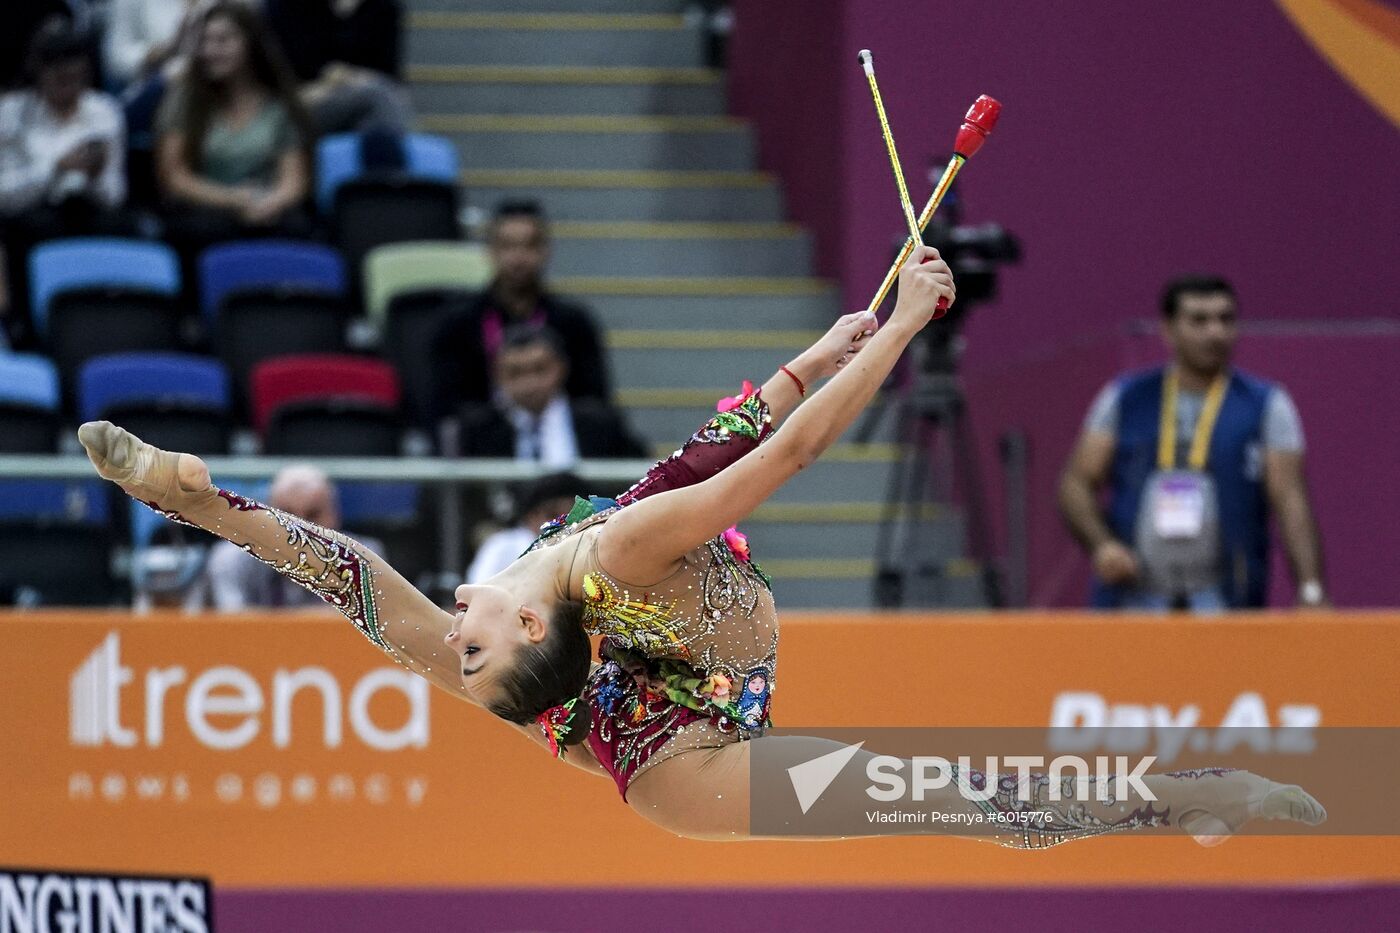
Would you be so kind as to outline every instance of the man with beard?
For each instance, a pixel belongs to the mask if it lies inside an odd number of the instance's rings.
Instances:
[[[564,390],[570,398],[610,402],[610,385],[600,332],[587,310],[550,292],[544,282],[550,247],[548,224],[539,204],[531,201],[505,202],[495,212],[487,237],[495,278],[486,290],[467,299],[444,323],[435,343],[434,398],[438,418],[452,414],[462,402],[489,403],[492,399],[491,375],[506,332],[519,326],[544,327],[560,336],[569,370]]]
[[[1263,606],[1266,600],[1270,512],[1276,519],[1298,586],[1299,605],[1325,605],[1320,546],[1304,479],[1302,428],[1296,409],[1285,388],[1231,368],[1231,356],[1237,337],[1237,301],[1231,285],[1220,277],[1181,278],[1169,284],[1163,297],[1163,335],[1173,355],[1169,365],[1116,379],[1103,389],[1092,406],[1060,485],[1059,505],[1069,528],[1091,557],[1096,577],[1093,602],[1096,607],[1148,610],[1186,609],[1205,613]],[[1098,492],[1108,487],[1108,509],[1100,509]]]

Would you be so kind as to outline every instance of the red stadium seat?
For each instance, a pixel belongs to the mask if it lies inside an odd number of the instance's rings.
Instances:
[[[250,407],[254,425],[260,433],[265,434],[274,411],[281,406],[296,402],[337,399],[374,403],[392,411],[397,411],[401,397],[399,378],[392,366],[379,360],[341,354],[307,354],[277,357],[257,364],[251,372]]]

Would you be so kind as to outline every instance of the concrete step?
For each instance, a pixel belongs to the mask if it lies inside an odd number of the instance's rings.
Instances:
[[[818,610],[850,610],[869,609],[874,607],[872,587],[873,566],[868,561],[851,560],[847,561],[815,561],[795,566],[803,575],[797,576],[774,574],[760,561],[766,572],[771,572],[774,597],[780,612],[791,609]]]
[[[674,115],[719,115],[727,111],[721,72],[705,69],[524,67],[518,66],[418,65],[407,70],[411,98],[418,112],[525,114]]]
[[[677,446],[693,433],[713,410],[717,400],[734,394],[742,384],[742,378],[731,385],[702,388],[640,388],[624,386],[614,392],[619,404],[625,408],[629,424],[641,438],[660,445]],[[885,416],[878,423],[876,431],[864,440],[874,443],[890,443],[894,438],[894,418]],[[777,368],[771,357],[764,365],[743,377],[751,380],[767,378]],[[853,442],[859,439],[861,423],[859,419],[843,436],[842,441]],[[879,404],[882,397],[878,395],[875,404]]]
[[[875,567],[872,561],[855,559],[839,561],[817,559],[792,561],[773,565],[780,572],[775,572],[760,558],[760,565],[773,577],[773,592],[780,611],[790,609],[832,610],[872,608],[876,606],[873,589]],[[920,588],[918,607],[949,610],[983,609],[987,608],[976,566],[955,561],[939,576]],[[917,608],[913,602],[905,604],[907,608]]]
[[[507,7],[518,13],[643,13],[680,14],[690,4],[690,0],[406,0],[404,7],[413,12],[432,11],[495,13]]]
[[[578,290],[579,283],[596,280],[568,279],[555,281],[556,289],[589,306],[607,330],[649,328],[711,330],[723,331],[753,329],[790,330],[814,329],[824,331],[841,313],[839,293],[820,282],[796,280],[791,283],[797,287],[788,293],[683,294],[660,291],[656,293]]]
[[[421,130],[448,135],[457,145],[465,169],[634,170],[712,170],[749,171],[755,166],[755,144],[749,127],[742,121],[727,117],[543,116],[425,114],[417,122]]]
[[[419,65],[442,65],[632,67],[700,67],[703,63],[704,37],[699,27],[674,14],[604,13],[564,13],[424,11],[408,15],[405,60]]]
[[[736,387],[725,394],[733,394],[745,379],[763,379],[814,341],[820,332],[792,331],[739,331],[718,335],[702,332],[670,331],[633,331],[608,335],[609,364],[616,384],[631,389],[705,389],[716,384]]]
[[[557,275],[603,275],[636,277],[677,276],[793,276],[806,277],[811,273],[812,247],[810,235],[800,227],[785,224],[630,222],[570,222],[554,224],[551,268]]]
[[[876,556],[880,522],[889,510],[880,502],[834,502],[828,501],[794,503],[767,502],[739,526],[749,538],[756,559],[827,558],[834,559],[858,558],[872,559]],[[950,510],[941,510],[942,519],[926,522],[928,533],[919,553],[935,567],[960,558],[963,552],[963,528],[961,520]]]
[[[462,181],[468,203],[489,211],[504,200],[539,200],[552,220],[563,221],[781,222],[784,212],[780,188],[772,176],[758,172],[610,171],[479,170],[463,172]]]

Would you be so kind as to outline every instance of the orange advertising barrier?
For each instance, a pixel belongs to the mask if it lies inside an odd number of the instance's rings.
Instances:
[[[108,613],[37,613],[0,616],[0,654],[5,712],[0,721],[0,865],[208,876],[219,886],[511,886],[560,883],[614,886],[1088,884],[1400,879],[1400,839],[1380,837],[1241,837],[1209,851],[1184,838],[1115,836],[1032,854],[955,838],[892,838],[839,842],[744,843],[736,847],[677,839],[643,821],[621,802],[611,783],[557,762],[489,715],[438,691],[391,663],[336,617],[271,615],[195,619]],[[1160,707],[1170,713],[1195,705],[1201,724],[1220,724],[1243,708],[1274,723],[1302,717],[1325,726],[1400,726],[1400,613],[1275,614],[1211,620],[1164,620],[1091,615],[791,615],[784,617],[781,693],[775,695],[774,720],[784,726],[1046,726],[1054,715],[1107,716]]]

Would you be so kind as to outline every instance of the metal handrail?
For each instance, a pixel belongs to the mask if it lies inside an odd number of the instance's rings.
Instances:
[[[478,459],[430,457],[354,457],[216,456],[204,458],[215,481],[269,478],[286,465],[313,463],[335,481],[419,483],[438,487],[440,519],[437,523],[439,569],[434,574],[433,586],[451,588],[462,577],[467,531],[461,520],[460,488],[526,481],[558,471],[540,464],[504,459]],[[0,480],[33,478],[59,480],[99,479],[90,461],[82,454],[41,455],[0,455]],[[569,469],[583,481],[621,488],[643,477],[654,461],[630,459],[626,460],[582,460]]]
[[[507,459],[457,459],[422,457],[356,457],[217,456],[204,458],[214,478],[257,479],[269,477],[283,467],[293,464],[313,463],[333,480],[354,481],[415,482],[428,484],[471,485],[529,480],[557,471],[544,466]],[[13,455],[0,455],[0,479],[33,478],[60,479],[97,479],[97,475],[90,461],[83,455]],[[628,482],[641,478],[654,461],[652,460],[584,460],[569,469],[582,479],[594,482]]]

